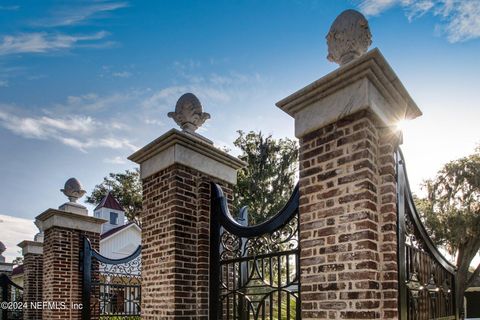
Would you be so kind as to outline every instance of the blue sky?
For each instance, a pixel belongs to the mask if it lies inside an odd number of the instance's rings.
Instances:
[[[68,177],[76,176],[89,192],[106,174],[135,167],[125,158],[137,149],[176,125],[166,116],[180,95],[189,90],[196,94],[212,117],[200,132],[220,146],[231,146],[238,130],[260,130],[278,137],[293,137],[293,120],[274,106],[275,102],[335,69],[336,65],[328,62],[325,35],[336,16],[345,9],[354,8],[367,14],[373,36],[373,46],[380,49],[424,113],[423,117],[405,125],[403,146],[413,188],[418,191],[422,180],[432,176],[445,162],[470,153],[480,141],[480,116],[478,75],[480,71],[480,1],[430,0],[302,1],[298,0],[228,1],[69,1],[2,1],[0,8],[0,222],[7,226],[26,224],[25,228],[0,237],[7,244],[9,257],[14,256],[17,248],[10,248],[35,232],[31,220],[45,209],[58,206],[67,200],[59,191]]]

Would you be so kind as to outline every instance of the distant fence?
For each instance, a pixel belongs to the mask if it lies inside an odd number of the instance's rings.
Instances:
[[[2,308],[0,311],[0,320],[19,320],[23,319],[23,306],[19,306],[16,304],[21,304],[23,301],[23,288],[14,283],[6,274],[0,274],[0,296],[1,300],[0,303],[6,302],[11,304],[7,304],[6,309],[2,304]]]
[[[84,248],[82,258],[83,286],[83,302],[82,319],[86,320],[95,319],[127,319],[129,320],[140,319],[141,287],[141,246],[138,247],[135,252],[126,258],[118,259],[111,259],[103,256],[91,247],[89,239],[84,237]]]

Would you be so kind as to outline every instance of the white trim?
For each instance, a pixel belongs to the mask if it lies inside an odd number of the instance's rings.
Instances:
[[[134,225],[141,234],[141,228],[135,223],[131,223],[131,224],[124,228],[116,232],[115,232],[108,236],[100,240],[100,244],[101,243],[112,237],[112,236],[120,234],[125,231],[129,229]]]

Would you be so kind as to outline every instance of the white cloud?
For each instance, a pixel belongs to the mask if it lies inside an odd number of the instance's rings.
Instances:
[[[0,214],[0,230],[2,230],[0,237],[0,241],[4,243],[7,249],[3,254],[6,258],[7,262],[11,262],[15,258],[22,255],[18,252],[21,250],[17,245],[19,243],[24,240],[33,240],[34,235],[39,232],[32,220],[19,218]]]
[[[212,74],[205,77],[189,73],[180,72],[180,76],[187,80],[187,84],[167,87],[156,91],[152,94],[144,99],[141,106],[148,108],[173,107],[180,96],[185,93],[192,92],[199,98],[202,103],[207,103],[224,104],[230,102],[234,96],[237,96],[239,92],[244,92],[243,85],[250,89],[261,82],[262,80],[258,74],[251,75],[236,73],[230,73],[226,75]]]
[[[125,158],[118,156],[111,158],[106,158],[103,160],[105,163],[116,164],[125,164],[126,162]]]
[[[155,92],[144,100],[142,104],[144,108],[170,108],[174,107],[179,97],[185,93],[190,92],[194,93],[199,98],[202,103],[212,102],[219,103],[225,103],[231,100],[229,89],[219,87],[206,84],[194,84],[196,83],[182,86],[173,86],[161,89]]]
[[[440,22],[436,28],[446,35],[448,41],[452,43],[461,42],[480,37],[480,0],[385,0],[362,0],[359,5],[360,10],[365,14],[371,16],[377,15],[395,6],[401,6],[405,11],[405,13],[409,20],[418,18],[428,13],[439,18]]]
[[[128,7],[128,2],[103,2],[105,3],[100,3],[76,5],[69,4],[68,6],[56,9],[53,13],[52,17],[35,21],[34,25],[46,27],[71,26],[80,24],[92,19],[105,17],[105,14],[122,8]]]
[[[83,152],[87,152],[88,149],[97,148],[120,149],[126,149],[131,151],[135,151],[139,149],[138,147],[131,143],[129,139],[123,138],[110,137],[106,138],[89,138],[81,140],[76,138],[62,137],[57,137],[61,142],[66,145],[77,149]]]
[[[19,135],[28,138],[32,138],[45,139],[51,136],[64,132],[88,133],[92,131],[95,124],[95,121],[90,117],[76,116],[72,116],[64,118],[53,118],[45,116],[35,118],[33,117],[19,117],[0,110],[0,125]]]
[[[27,74],[26,79],[32,81],[43,79],[48,77],[47,75],[41,74],[35,74],[33,75],[28,75]]]
[[[135,151],[139,149],[138,147],[131,143],[129,139],[123,138],[107,137],[109,138],[101,138],[96,140],[92,140],[87,142],[87,148],[94,147],[104,147],[112,149],[128,149],[132,151]]]
[[[109,33],[105,31],[100,31],[90,35],[72,35],[52,33],[41,32],[27,33],[23,33],[15,35],[5,35],[0,41],[0,55],[16,54],[21,53],[43,53],[64,50],[72,48],[81,44],[89,46],[96,45],[89,42],[93,41],[97,41],[105,38]]]
[[[123,72],[115,72],[111,74],[115,77],[124,78],[129,78],[132,74],[130,72],[126,71],[121,71]]]
[[[1,5],[3,6],[0,6],[0,11],[17,11],[20,7],[19,5],[15,5],[5,6]]]
[[[148,97],[146,97],[142,103],[143,108],[155,108],[173,106],[178,99],[183,93],[187,92],[187,86],[171,86],[173,87],[164,88],[157,91]]]
[[[191,92],[198,96],[207,112],[249,99],[261,88],[262,80],[258,75],[229,74],[215,74],[205,77],[206,81],[201,83],[186,82],[182,85],[175,85],[154,90],[150,89],[133,89],[102,95],[93,92],[67,97],[64,103],[57,103],[43,107],[43,114],[39,115],[31,113],[33,109],[0,104],[0,126],[19,136],[29,139],[36,139],[53,141],[78,150],[82,152],[88,152],[92,149],[105,149],[134,151],[138,149],[136,142],[148,135],[159,127],[173,126],[174,122],[167,118],[167,112],[174,110],[176,102],[181,95],[187,92]],[[200,130],[208,130],[207,122]]]
[[[5,111],[0,111],[0,126],[5,128],[17,135],[30,139],[51,140],[58,141],[65,145],[79,150],[86,153],[88,149],[96,148],[123,149],[134,151],[138,149],[129,139],[112,134],[113,132],[126,127],[124,124],[114,121],[110,124],[105,124],[88,116],[83,116],[51,117],[47,116],[33,117],[21,117]]]
[[[62,109],[73,110],[94,111],[98,111],[105,110],[118,107],[120,105],[124,105],[128,102],[133,100],[139,93],[135,91],[130,91],[128,92],[119,92],[101,96],[95,93],[90,93],[82,95],[76,96],[68,96],[65,104],[57,104],[56,107]]]
[[[398,4],[399,0],[365,0],[360,3],[359,7],[362,12],[366,15],[370,16],[374,16],[388,9],[389,9],[395,5]]]
[[[158,119],[157,119],[148,118],[144,120],[145,123],[149,125],[162,126],[164,125],[163,121],[162,121]]]
[[[446,17],[447,23],[444,27],[448,39],[451,43],[464,41],[480,37],[480,1],[471,0],[469,1],[464,1],[458,2],[454,5],[450,6],[446,6],[438,13]]]

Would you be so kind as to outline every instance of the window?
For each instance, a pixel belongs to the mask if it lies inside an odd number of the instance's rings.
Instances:
[[[118,213],[112,212],[110,212],[110,224],[115,225],[119,224],[118,223]]]

